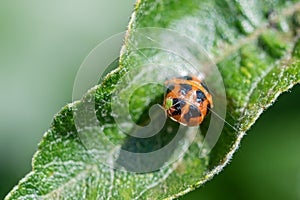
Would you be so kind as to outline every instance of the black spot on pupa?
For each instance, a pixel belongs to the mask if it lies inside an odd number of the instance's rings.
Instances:
[[[190,107],[189,113],[190,113],[192,117],[197,117],[201,116],[201,113],[198,108],[192,105]]]
[[[201,115],[201,113],[198,108],[192,105],[191,105],[189,109],[189,112],[184,115],[185,120],[186,120],[188,123],[191,118],[202,116]]]
[[[180,91],[182,95],[186,95],[191,89],[192,91],[192,86],[188,84],[179,84],[180,86]]]
[[[196,93],[197,97],[197,101],[198,103],[203,102],[206,98],[205,94],[200,90],[197,90]]]
[[[174,98],[172,103],[174,111],[173,110],[172,115],[179,115],[181,114],[181,110],[184,105],[187,104],[182,100],[177,99],[179,98]]]
[[[168,85],[166,90],[166,94],[168,94],[176,87],[172,84],[171,84],[169,85]]]
[[[209,92],[208,87],[206,85],[206,83],[205,85],[202,81],[201,84],[201,86],[208,92]]]

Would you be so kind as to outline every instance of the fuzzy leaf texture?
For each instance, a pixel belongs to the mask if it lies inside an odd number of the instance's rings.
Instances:
[[[67,105],[56,115],[50,128],[45,134],[32,161],[32,171],[6,196],[6,200],[15,199],[173,199],[183,195],[202,185],[222,170],[225,165],[229,162],[246,132],[254,123],[263,111],[271,105],[281,93],[288,90],[300,81],[300,42],[299,38],[300,24],[300,2],[293,0],[255,0],[251,1],[241,0],[169,0],[162,1],[152,0],[138,0],[130,22],[128,31],[120,58],[120,65],[103,79],[102,83],[90,90],[82,101]],[[226,124],[217,143],[210,153],[203,157],[199,157],[199,147],[197,140],[201,141],[200,135],[190,147],[183,157],[168,167],[150,173],[138,174],[115,170],[95,161],[92,155],[93,151],[86,150],[79,138],[74,123],[72,108],[89,99],[89,93],[95,92],[95,97],[97,116],[101,124],[103,133],[115,141],[126,140],[125,136],[120,135],[110,113],[111,109],[111,96],[117,83],[126,73],[145,62],[145,58],[130,53],[136,38],[130,36],[133,30],[144,27],[156,27],[172,29],[193,39],[196,43],[203,47],[217,65],[223,79],[226,91],[227,103],[226,121],[234,127]],[[137,121],[142,117],[139,113],[146,110],[150,105],[141,99],[132,110],[133,119]],[[146,97],[154,95],[147,90],[138,90],[137,95]],[[144,50],[143,54],[149,59],[155,56],[156,52]]]

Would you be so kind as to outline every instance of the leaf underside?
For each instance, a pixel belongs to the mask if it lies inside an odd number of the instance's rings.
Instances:
[[[111,73],[107,75],[101,84],[91,89],[81,101],[66,106],[55,116],[51,127],[45,134],[32,161],[32,171],[7,195],[6,199],[136,199],[173,199],[197,188],[223,169],[238,147],[241,139],[263,111],[273,103],[280,94],[300,82],[300,44],[298,37],[300,26],[300,5],[297,1],[275,0],[256,0],[252,1],[240,0],[233,1],[229,0],[183,0],[179,1],[171,0],[159,1],[147,0],[139,0],[136,5],[121,54],[119,67]],[[171,29],[192,38],[205,49],[217,65],[223,79],[226,91],[227,101],[226,121],[234,127],[226,124],[216,145],[208,155],[199,157],[201,136],[197,135],[195,141],[182,158],[171,165],[155,172],[139,174],[114,170],[94,160],[93,151],[87,151],[79,138],[74,122],[72,109],[89,100],[90,94],[95,94],[97,116],[102,128],[102,133],[111,138],[114,142],[130,140],[120,134],[111,114],[111,96],[118,82],[126,73],[146,62],[145,55],[148,60],[155,57],[155,53],[148,50],[142,51],[143,55],[133,54],[135,39],[131,34],[133,30],[145,27],[158,27]],[[132,114],[138,123],[142,113],[145,113],[150,105],[141,100],[136,106],[137,111]],[[137,91],[137,96],[147,96],[161,93],[161,88],[157,87],[150,94],[148,90]],[[160,100],[159,94],[149,102]]]

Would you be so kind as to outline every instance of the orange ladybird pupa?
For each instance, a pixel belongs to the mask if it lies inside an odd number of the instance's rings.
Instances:
[[[167,89],[163,105],[166,110],[169,117],[174,120],[186,126],[196,126],[201,124],[209,112],[213,105],[212,97],[208,89],[204,83],[195,76],[181,76],[183,77],[178,77],[167,80],[165,83]]]

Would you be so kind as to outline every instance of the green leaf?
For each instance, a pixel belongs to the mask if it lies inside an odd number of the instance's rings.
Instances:
[[[183,0],[179,1],[171,0],[159,1],[147,0],[140,0],[136,4],[120,59],[120,66],[106,77],[101,84],[91,89],[81,101],[66,106],[55,116],[51,127],[45,134],[32,161],[33,170],[7,195],[6,199],[140,199],[173,199],[197,188],[222,170],[225,165],[229,162],[246,132],[254,123],[261,113],[273,103],[280,94],[300,82],[300,63],[299,59],[300,43],[298,39],[299,27],[300,4],[296,1],[276,0],[256,0],[252,1],[236,0]],[[153,172],[140,174],[112,169],[97,159],[101,150],[105,150],[107,143],[103,142],[103,146],[95,147],[95,151],[88,151],[80,139],[76,126],[72,109],[78,109],[88,103],[95,97],[96,111],[101,128],[83,130],[98,139],[104,135],[112,141],[134,151],[145,151],[144,147],[152,150],[160,148],[170,140],[171,136],[164,136],[169,129],[162,130],[160,135],[145,143],[127,137],[119,131],[112,114],[111,101],[112,94],[116,91],[116,86],[119,80],[127,73],[150,61],[160,60],[169,63],[166,55],[160,55],[161,51],[145,49],[138,52],[134,49],[142,40],[134,35],[134,30],[144,27],[156,27],[172,29],[193,39],[199,46],[203,47],[217,66],[223,78],[227,99],[226,123],[217,143],[209,154],[199,155],[203,145],[203,134],[197,134],[195,141],[181,159],[168,166]],[[160,86],[147,86],[137,90],[131,99],[130,110],[133,120],[140,124],[146,123],[149,117],[144,115],[154,103],[161,102],[162,91]],[[168,127],[178,128],[176,122],[168,121]],[[116,155],[112,152],[101,156],[108,159]],[[92,111],[84,111],[88,114]],[[203,128],[207,126],[205,122]]]

